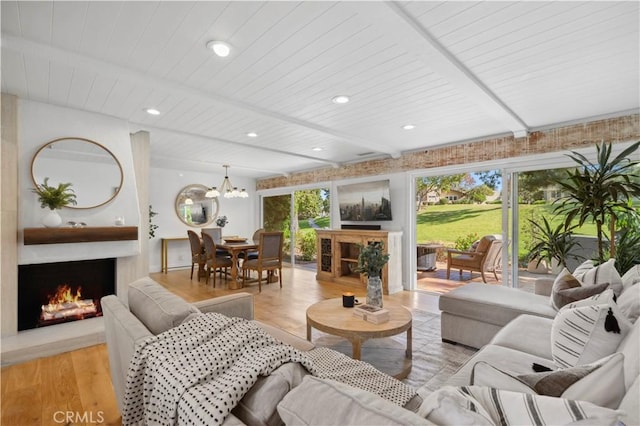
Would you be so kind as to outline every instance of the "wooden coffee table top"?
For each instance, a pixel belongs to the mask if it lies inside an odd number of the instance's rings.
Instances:
[[[311,305],[307,310],[306,315],[308,324],[317,329],[331,334],[345,337],[358,336],[365,339],[391,336],[401,333],[411,327],[412,317],[410,311],[398,303],[385,300],[383,307],[390,311],[390,320],[381,324],[374,324],[353,315],[353,308],[346,308],[342,306],[342,298],[334,298],[325,300]]]

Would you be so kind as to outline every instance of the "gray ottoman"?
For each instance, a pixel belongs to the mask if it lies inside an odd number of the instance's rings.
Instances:
[[[441,337],[444,342],[457,343],[476,348],[480,348],[489,342],[498,331],[509,322],[522,314],[534,315],[547,318],[555,318],[556,312],[551,306],[548,296],[530,293],[520,290],[501,286],[478,283],[471,283],[465,286],[460,287],[440,296],[439,301],[439,307],[441,311]]]

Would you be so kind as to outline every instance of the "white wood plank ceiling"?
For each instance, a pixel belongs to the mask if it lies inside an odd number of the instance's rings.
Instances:
[[[234,173],[258,178],[320,167],[329,167],[375,157],[396,157],[405,152],[502,134],[523,135],[533,129],[596,117],[621,115],[640,109],[640,3],[636,1],[536,2],[225,2],[159,1],[23,2],[1,1],[2,91],[24,98],[118,117],[129,121],[133,132],[142,129],[151,131],[153,166],[218,171],[221,164],[230,164]],[[220,59],[204,46],[210,40],[223,40],[233,47],[230,56]],[[333,96],[347,94],[352,100],[343,106],[332,103]],[[152,117],[143,110],[151,106],[162,112]],[[414,124],[415,130],[403,130],[404,124]]]

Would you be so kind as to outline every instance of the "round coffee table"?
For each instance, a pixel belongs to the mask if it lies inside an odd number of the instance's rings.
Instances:
[[[352,359],[361,360],[361,352],[362,344],[368,339],[388,337],[399,334],[406,331],[406,343],[405,358],[402,371],[394,376],[399,379],[405,378],[411,370],[412,346],[412,319],[411,312],[400,304],[386,300],[384,302],[384,308],[390,311],[390,320],[381,324],[374,324],[353,315],[353,308],[343,308],[342,303],[342,298],[326,299],[312,305],[306,310],[307,328],[307,340],[311,341],[311,332],[312,328],[334,335],[346,338],[352,344]]]

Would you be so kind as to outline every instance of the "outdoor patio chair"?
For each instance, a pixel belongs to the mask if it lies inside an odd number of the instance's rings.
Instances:
[[[461,277],[463,269],[471,272],[480,272],[484,283],[486,282],[485,272],[489,271],[493,272],[497,281],[496,267],[497,261],[500,254],[502,246],[501,236],[497,235],[487,235],[481,238],[475,249],[466,251],[451,249],[447,250],[447,279],[450,279],[450,269],[458,269]]]

